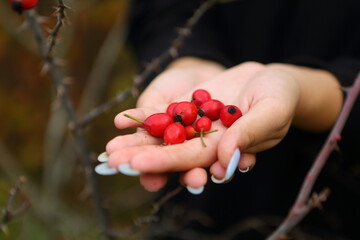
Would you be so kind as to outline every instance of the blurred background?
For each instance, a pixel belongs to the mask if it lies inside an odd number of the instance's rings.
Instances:
[[[37,47],[31,32],[24,22],[24,16],[13,12],[7,1],[0,1],[0,190],[0,209],[7,205],[11,190],[22,175],[27,181],[21,185],[20,192],[12,203],[11,210],[19,209],[27,200],[31,202],[31,207],[22,215],[11,220],[4,229],[6,233],[0,231],[0,239],[59,239],[100,239],[100,231],[93,204],[89,197],[89,190],[85,184],[83,167],[76,155],[73,140],[68,129],[66,116],[56,98],[54,87],[39,56]],[[56,60],[66,75],[65,81],[74,104],[81,116],[100,104],[107,102],[129,86],[136,71],[132,57],[131,50],[125,43],[128,12],[130,0],[89,0],[87,1],[64,1],[70,9],[66,11],[67,15],[65,27],[61,29],[54,53]],[[150,209],[154,196],[141,188],[136,178],[118,175],[109,177],[97,176],[104,199],[105,206],[109,211],[113,227],[121,229],[133,224],[133,220],[142,215]],[[108,140],[117,135],[129,132],[115,129],[113,119],[117,112],[134,106],[135,100],[131,98],[97,118],[86,127],[84,133],[95,162],[96,156],[103,151]],[[58,1],[40,1],[36,9],[45,32],[55,26],[57,19],[53,13]]]

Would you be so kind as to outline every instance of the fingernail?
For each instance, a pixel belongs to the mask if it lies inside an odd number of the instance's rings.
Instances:
[[[98,159],[99,162],[107,162],[108,160],[108,154],[105,152],[104,152],[100,154],[97,159]]]
[[[121,164],[118,166],[118,170],[123,174],[129,176],[139,176],[141,173],[138,171],[131,168],[130,164],[126,163],[122,164]]]
[[[202,186],[198,188],[193,188],[189,186],[186,187],[189,192],[194,195],[198,195],[202,193],[204,189],[204,186]]]
[[[241,154],[241,153],[239,149],[236,149],[233,154],[231,158],[227,168],[225,177],[222,179],[221,180],[217,179],[213,176],[211,176],[211,180],[215,183],[219,184],[224,183],[230,180],[234,174],[235,170],[237,169]]]
[[[242,173],[247,173],[250,169],[250,167],[247,167],[247,168],[243,170],[239,168],[239,171]]]
[[[94,169],[96,173],[100,175],[105,175],[105,176],[117,174],[118,172],[118,170],[114,168],[111,168],[107,163],[103,163],[98,165]]]

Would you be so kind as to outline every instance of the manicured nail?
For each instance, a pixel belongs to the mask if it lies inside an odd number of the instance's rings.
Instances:
[[[121,163],[118,167],[118,170],[125,175],[130,176],[139,176],[141,173],[138,171],[131,168],[130,164],[126,163],[122,164]]]
[[[98,159],[99,162],[107,162],[108,160],[108,154],[105,152],[104,152],[100,154],[97,159]]]
[[[107,163],[103,163],[98,165],[95,167],[95,172],[100,175],[105,175],[105,176],[117,174],[119,171],[117,169],[113,168],[111,168]]]
[[[250,169],[250,167],[247,167],[247,168],[243,170],[239,168],[239,171],[242,173],[247,173]]]
[[[186,187],[187,189],[191,194],[198,195],[202,193],[204,189],[204,186],[202,186],[198,188],[193,188],[189,186]]]
[[[241,154],[241,153],[239,149],[236,149],[233,154],[231,158],[227,168],[225,177],[222,179],[221,180],[217,179],[213,176],[211,176],[211,180],[215,183],[219,184],[224,183],[230,180],[234,174],[235,170],[237,169]]]

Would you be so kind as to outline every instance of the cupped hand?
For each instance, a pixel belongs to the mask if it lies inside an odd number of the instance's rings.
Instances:
[[[208,147],[203,147],[198,137],[180,144],[165,146],[161,145],[162,140],[150,136],[141,128],[134,134],[116,137],[107,144],[106,150],[109,155],[109,165],[115,168],[122,165],[127,165],[137,172],[141,173],[140,182],[147,190],[154,191],[158,190],[166,184],[168,172],[183,171],[180,181],[189,188],[195,192],[206,184],[207,178],[206,168],[209,168],[215,182],[224,182],[230,178],[233,173],[234,167],[244,170],[254,167],[256,161],[255,153],[273,147],[283,139],[292,123],[295,116],[301,118],[318,109],[311,107],[303,92],[308,87],[297,79],[297,68],[272,66],[251,62],[247,62],[224,71],[220,68],[208,68],[214,70],[209,74],[206,70],[204,74],[194,74],[193,68],[179,67],[164,72],[150,85],[139,99],[137,108],[125,111],[128,114],[140,119],[144,119],[153,113],[165,111],[169,103],[177,101],[189,101],[194,90],[199,89],[205,89],[211,93],[213,99],[217,99],[226,104],[238,105],[244,115],[228,128],[224,127],[219,120],[214,122],[212,129],[218,129],[218,132],[206,135],[204,139]],[[131,127],[140,127],[139,123],[125,117],[120,112],[115,119],[115,125],[121,129]],[[325,87],[329,81],[323,80]]]

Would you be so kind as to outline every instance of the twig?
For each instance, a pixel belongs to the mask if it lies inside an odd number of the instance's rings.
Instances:
[[[36,12],[32,10],[26,12],[25,16],[31,30],[34,35],[44,62],[48,67],[50,76],[56,89],[58,98],[66,112],[69,122],[69,126],[72,132],[80,158],[84,166],[87,184],[90,187],[98,218],[102,232],[104,235],[105,239],[112,239],[112,237],[108,235],[107,230],[110,224],[106,211],[102,205],[102,199],[99,187],[93,169],[92,159],[90,157],[90,153],[82,132],[78,127],[76,114],[64,83],[64,75],[60,68],[55,64],[51,55],[48,55],[47,46],[45,41],[45,37],[39,24],[36,19]]]
[[[333,128],[326,141],[314,162],[306,177],[304,181],[301,189],[294,204],[290,210],[287,217],[284,221],[266,240],[277,240],[281,236],[286,235],[293,227],[295,225],[314,207],[313,201],[308,201],[310,193],[317,178],[323,167],[327,161],[329,156],[337,145],[337,143],[341,138],[341,133],[356,99],[360,92],[360,73],[359,73],[352,87],[349,89],[347,97],[344,104],[341,112]],[[326,199],[325,196],[329,193],[324,192],[318,196],[322,199]]]
[[[24,199],[23,203],[17,210],[13,211],[11,210],[14,204],[14,202],[16,198],[20,191],[20,189],[21,185],[27,180],[23,177],[20,177],[17,182],[14,188],[12,189],[11,189],[9,198],[7,204],[3,210],[3,215],[2,219],[0,223],[0,231],[2,231],[6,233],[6,227],[9,222],[15,218],[22,216],[29,209],[31,205],[29,201]]]
[[[55,45],[60,29],[63,27],[66,15],[65,14],[65,10],[70,8],[64,4],[63,0],[58,0],[58,6],[57,6],[54,14],[57,16],[57,22],[55,26],[51,32],[50,31],[50,35],[48,47],[46,54],[46,56],[50,56]]]
[[[178,187],[170,191],[161,198],[156,202],[153,205],[153,207],[149,214],[140,218],[136,220],[134,224],[128,232],[128,233],[123,232],[125,231],[116,231],[114,230],[110,231],[110,234],[115,237],[121,237],[125,238],[126,237],[130,237],[135,234],[138,233],[140,228],[146,224],[151,223],[152,223],[158,220],[157,216],[154,214],[157,214],[163,205],[172,198],[178,194],[184,189],[182,186],[178,186]]]
[[[86,115],[83,118],[79,123],[82,128],[87,125],[93,120],[102,114],[108,111],[131,96],[137,96],[147,79],[155,72],[162,67],[163,64],[170,59],[175,59],[178,55],[178,49],[184,45],[185,39],[191,35],[191,31],[200,19],[218,0],[207,0],[199,6],[199,7],[194,13],[187,21],[184,26],[185,27],[179,29],[177,37],[173,40],[171,46],[167,49],[158,57],[152,60],[145,68],[140,74],[134,77],[132,86],[128,89],[120,93],[113,99],[107,102],[92,110]]]

